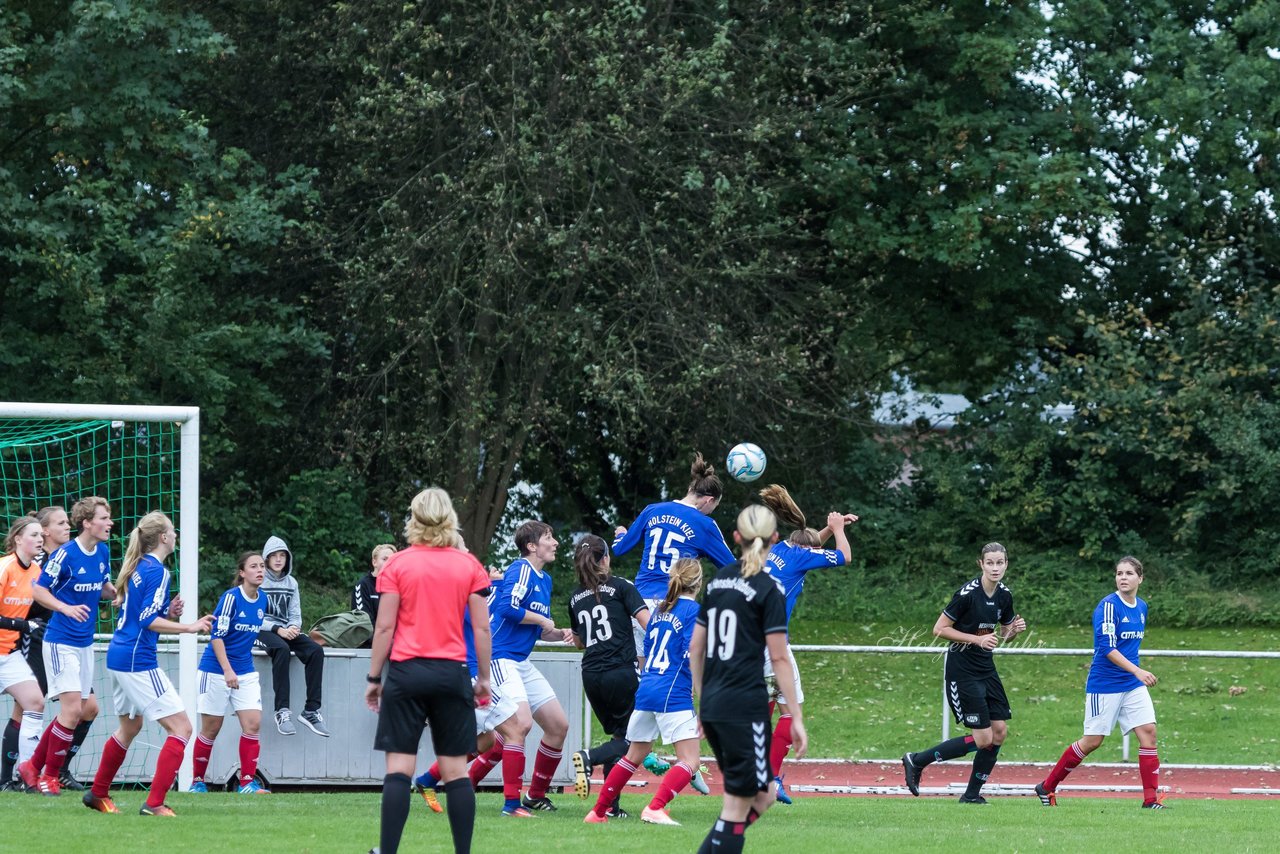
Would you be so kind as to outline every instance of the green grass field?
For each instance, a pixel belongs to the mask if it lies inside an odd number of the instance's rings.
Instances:
[[[1280,813],[1275,804],[1258,801],[1171,801],[1172,808],[1158,812],[1140,811],[1135,800],[1078,798],[1050,811],[1028,797],[995,798],[991,807],[962,807],[952,799],[854,798],[805,798],[792,807],[777,807],[748,833],[747,851],[835,852],[973,849],[991,851],[1097,851],[1120,847],[1127,852],[1201,851],[1272,852],[1280,832]],[[378,794],[286,794],[249,798],[226,794],[170,796],[178,819],[143,818],[135,813],[145,794],[127,791],[118,800],[125,813],[116,817],[89,812],[73,797],[46,799],[20,794],[0,794],[7,836],[16,831],[27,841],[41,840],[62,850],[112,852],[258,851],[358,854],[377,843],[379,806]],[[561,811],[520,821],[499,818],[500,796],[480,795],[474,849],[478,852],[690,852],[696,850],[720,807],[715,798],[680,797],[671,812],[685,826],[677,828],[647,826],[634,819],[597,827],[580,824],[587,807],[570,795],[557,797]],[[429,814],[415,798],[401,851],[450,851],[446,816]],[[623,801],[639,810],[642,797],[630,794]]]

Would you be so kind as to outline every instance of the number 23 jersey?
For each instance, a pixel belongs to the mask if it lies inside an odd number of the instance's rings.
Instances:
[[[740,577],[741,563],[734,563],[718,572],[707,587],[698,621],[707,631],[700,716],[705,720],[721,722],[769,720],[768,695],[763,670],[767,634],[786,633],[787,623],[785,597],[773,578],[763,571],[749,578]]]
[[[569,604],[569,624],[584,646],[581,668],[585,672],[602,672],[624,667],[634,668],[636,655],[630,619],[647,605],[634,585],[624,578],[610,577],[595,591],[580,587],[572,593]]]

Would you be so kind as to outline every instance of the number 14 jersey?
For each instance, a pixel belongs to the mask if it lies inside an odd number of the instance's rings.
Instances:
[[[569,604],[570,626],[584,646],[581,668],[585,672],[602,672],[620,668],[635,668],[636,649],[631,626],[631,617],[648,606],[634,585],[624,578],[610,577],[595,591],[580,587],[572,593]]]

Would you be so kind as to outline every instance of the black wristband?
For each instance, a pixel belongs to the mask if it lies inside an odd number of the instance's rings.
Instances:
[[[366,679],[367,683],[372,684],[376,684],[380,685],[382,682],[382,676],[372,676],[366,675]]]

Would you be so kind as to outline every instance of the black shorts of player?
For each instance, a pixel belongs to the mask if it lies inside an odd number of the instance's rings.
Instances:
[[[43,657],[43,641],[39,639],[34,640],[28,639],[24,651],[28,665],[36,678],[42,695],[48,696],[48,686],[45,665]]]
[[[719,767],[721,781],[727,794],[743,797],[753,797],[761,791],[766,791],[773,777],[770,767],[771,726],[768,721],[747,721],[715,722],[703,720],[702,724],[705,736],[711,747]]]
[[[1009,702],[999,676],[993,673],[984,677],[964,677],[954,680],[948,678],[946,684],[947,698],[957,723],[972,729],[984,729],[990,727],[992,720],[1007,721],[1012,717]]]
[[[463,756],[476,751],[475,714],[474,696],[465,662],[431,659],[412,659],[390,664],[382,697],[374,744],[376,750],[398,753],[417,754],[425,720],[429,723],[434,751],[437,756]]]
[[[625,738],[627,727],[634,708],[635,695],[638,685],[638,677],[632,667],[621,667],[603,671],[583,671],[582,676],[584,690],[593,711],[605,732],[612,736]]]

